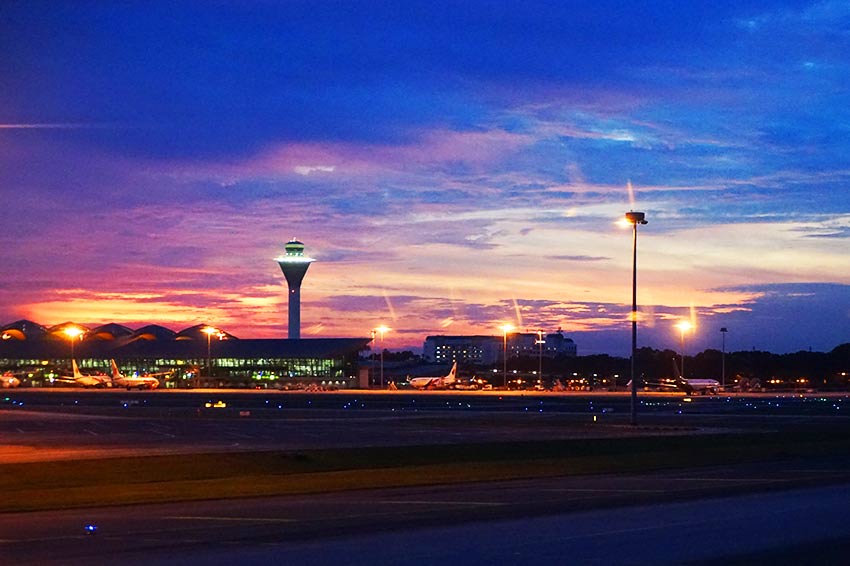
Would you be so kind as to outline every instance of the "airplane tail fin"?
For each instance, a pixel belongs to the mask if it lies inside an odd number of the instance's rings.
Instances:
[[[451,370],[444,380],[448,383],[452,383],[456,381],[457,366],[457,362],[455,361],[453,365]]]
[[[72,363],[73,375],[74,379],[77,379],[83,377],[83,376],[80,371],[77,363],[75,359],[72,359]]]
[[[682,375],[678,366],[675,356],[672,360],[673,371],[675,380],[676,382],[676,386],[684,391],[689,395],[693,393],[694,389]]]
[[[111,375],[111,379],[113,380],[117,379],[121,377],[121,374],[119,369],[114,359],[110,359]]]

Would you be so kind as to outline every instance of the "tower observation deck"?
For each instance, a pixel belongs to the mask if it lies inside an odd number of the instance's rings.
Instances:
[[[292,238],[285,246],[285,254],[274,259],[279,265],[287,281],[289,290],[288,297],[288,339],[300,339],[300,287],[307,270],[314,259],[304,255],[304,243]]]

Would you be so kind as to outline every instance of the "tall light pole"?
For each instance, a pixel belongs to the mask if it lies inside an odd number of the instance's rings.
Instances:
[[[722,360],[721,385],[725,390],[725,376],[726,372],[725,359],[725,337],[728,330],[726,327],[721,327],[720,330],[722,338]]]
[[[683,379],[685,376],[685,369],[684,365],[685,361],[685,343],[684,341],[685,333],[693,328],[693,325],[688,321],[683,321],[676,324],[675,327],[680,330],[680,341],[681,363],[681,375]]]
[[[513,325],[507,324],[500,327],[503,331],[503,385],[507,390],[507,383],[508,385],[507,376],[507,339],[508,333],[514,329]]]
[[[369,373],[370,371],[369,380],[369,389],[372,386],[374,377],[374,353],[369,357],[371,357],[371,361],[369,365]],[[371,342],[374,347],[375,344],[375,340],[377,332],[376,329],[371,329]]]
[[[638,226],[647,224],[645,217],[645,213],[631,211],[626,213],[624,221],[626,225],[631,224],[633,228],[633,259],[632,282],[632,302],[631,319],[632,333],[631,356],[631,425],[637,425],[637,386],[636,363],[637,335],[637,248]]]
[[[62,331],[70,338],[71,357],[72,365],[74,360],[74,341],[86,331],[78,327],[73,326],[69,326]]]
[[[211,365],[211,336],[214,334],[218,334],[219,330],[217,328],[210,326],[205,326],[200,330],[207,335],[207,362],[208,378],[212,378]]]
[[[539,356],[538,375],[538,379],[542,381],[542,367],[543,347],[544,343],[545,345],[545,341],[543,338],[543,331],[539,329],[537,333],[538,337],[537,343],[539,347]]]
[[[385,331],[386,332],[390,330],[387,326],[381,325],[375,329],[380,335],[380,388],[383,389],[384,383],[384,362],[383,343]]]

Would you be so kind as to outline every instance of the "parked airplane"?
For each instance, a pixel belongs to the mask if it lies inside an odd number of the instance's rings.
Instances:
[[[110,377],[104,374],[96,375],[86,375],[81,373],[77,364],[76,360],[72,360],[73,375],[69,376],[60,376],[56,380],[73,382],[74,385],[85,387],[96,387],[100,388],[110,386]]]
[[[703,394],[712,394],[717,395],[721,386],[719,381],[712,379],[690,379],[684,378],[681,374],[675,359],[672,360],[675,378],[675,386],[684,391],[689,395],[696,393]]]
[[[2,375],[0,375],[0,387],[5,388],[12,388],[20,386],[21,381],[10,372],[6,372]]]
[[[110,359],[110,363],[112,372],[111,380],[113,387],[124,387],[128,390],[135,388],[142,389],[156,389],[159,385],[159,380],[153,375],[162,375],[169,372],[164,372],[161,374],[146,374],[138,377],[132,376],[126,376],[121,373],[114,359]]]
[[[451,370],[448,375],[441,377],[424,377],[408,378],[408,381],[411,386],[417,389],[444,389],[449,387],[456,383],[457,361],[453,365]]]

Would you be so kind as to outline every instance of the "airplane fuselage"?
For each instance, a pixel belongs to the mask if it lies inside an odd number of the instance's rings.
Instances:
[[[442,377],[425,377],[409,378],[408,381],[411,387],[418,389],[444,389],[453,385],[456,381],[457,363],[455,362],[449,374]]]
[[[682,378],[683,383],[681,388],[686,390],[687,393],[718,394],[721,385],[717,380],[711,379],[686,379]]]

